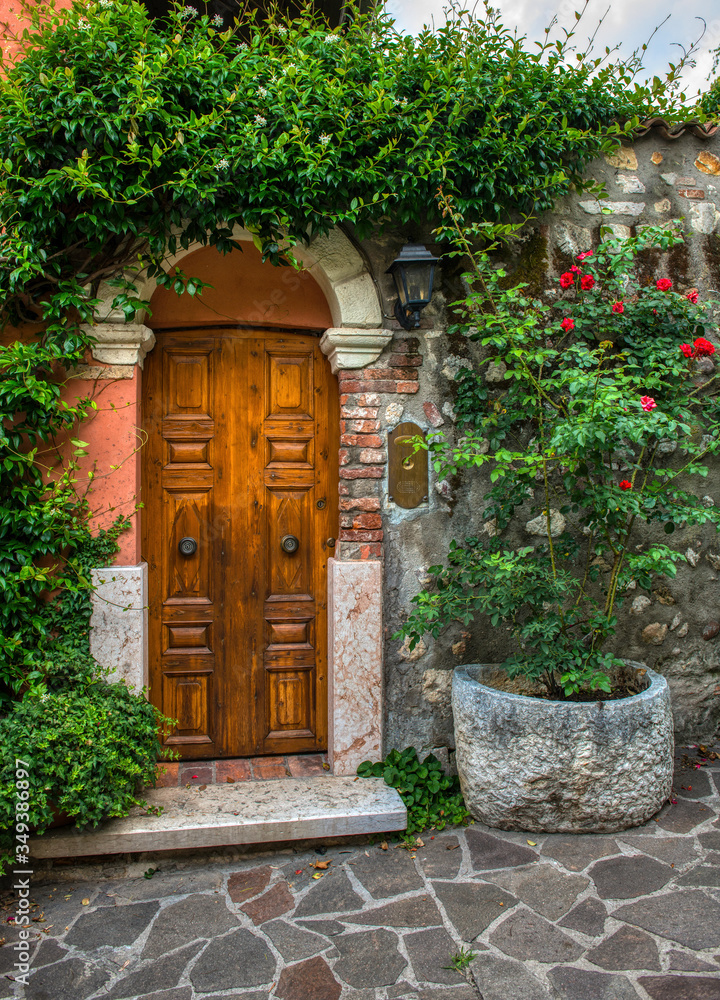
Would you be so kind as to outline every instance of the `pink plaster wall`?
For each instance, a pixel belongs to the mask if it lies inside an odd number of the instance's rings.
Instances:
[[[0,0],[0,39],[5,57],[14,58],[20,50],[21,46],[16,40],[28,22],[22,15],[21,6],[19,0]],[[56,6],[58,10],[72,6],[69,0],[56,0]]]

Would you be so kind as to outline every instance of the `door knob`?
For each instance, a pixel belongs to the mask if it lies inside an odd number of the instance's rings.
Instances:
[[[183,537],[178,544],[178,548],[180,553],[185,556],[189,556],[194,555],[198,547],[197,541],[191,537]]]
[[[281,547],[283,551],[289,554],[295,553],[299,547],[299,539],[293,535],[289,534],[283,536],[281,539]]]

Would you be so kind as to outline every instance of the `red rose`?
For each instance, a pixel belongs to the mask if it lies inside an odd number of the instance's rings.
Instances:
[[[568,271],[564,273],[560,276],[559,282],[562,288],[566,289],[574,285],[575,279],[574,274]]]
[[[570,267],[570,272],[574,274],[580,273],[581,269],[581,268],[574,264]]]
[[[656,288],[661,291],[669,291],[672,287],[672,281],[666,278],[662,278],[657,280],[656,284]]]
[[[593,252],[592,251],[588,251],[582,253],[575,258],[579,261],[584,261],[584,260],[593,256]]]
[[[564,332],[568,332],[574,329],[575,323],[572,318],[567,317],[562,320],[561,327]]]
[[[591,290],[594,286],[595,282],[595,278],[591,275],[583,275],[580,282],[580,286],[582,290]]]
[[[680,349],[683,355],[687,358],[692,358],[694,352],[692,346],[686,343],[680,345]]]
[[[698,291],[695,287],[686,294],[685,298],[692,304],[697,304],[698,300]]]
[[[612,306],[612,313],[622,314],[624,311],[624,303],[621,301],[615,301]]]
[[[657,404],[653,398],[646,395],[641,397],[641,405],[642,409],[646,412],[650,412],[654,409],[657,408]]]
[[[709,356],[715,353],[715,346],[710,342],[704,338],[697,338],[694,343],[694,356],[698,357]]]
[[[629,480],[624,480],[619,483],[619,488],[624,491],[632,489],[632,484]]]

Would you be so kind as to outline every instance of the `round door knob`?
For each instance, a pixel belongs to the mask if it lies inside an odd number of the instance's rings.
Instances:
[[[299,540],[296,536],[288,534],[283,536],[281,539],[281,547],[284,552],[291,554],[297,551],[299,547]]]
[[[178,547],[180,553],[185,556],[189,556],[194,555],[198,547],[197,541],[191,537],[185,537],[180,540]]]

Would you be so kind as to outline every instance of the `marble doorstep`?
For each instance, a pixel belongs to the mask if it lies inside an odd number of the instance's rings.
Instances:
[[[146,809],[134,808],[126,818],[107,820],[94,829],[79,831],[74,828],[59,828],[30,840],[31,858],[77,857],[155,850],[230,846],[398,831],[406,828],[406,809],[398,793],[379,778],[361,779],[346,777],[323,776],[315,778],[292,778],[187,788],[148,788],[144,793],[149,808],[163,807],[160,816],[149,814]]]

